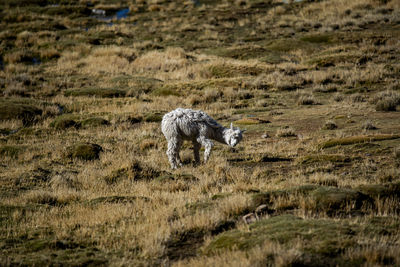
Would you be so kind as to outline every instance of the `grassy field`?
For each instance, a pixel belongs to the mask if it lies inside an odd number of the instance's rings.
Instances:
[[[214,1],[122,0],[64,1],[11,0],[0,3],[0,266],[61,266],[189,266],[338,266],[400,266],[400,3],[396,0],[356,0],[294,1],[224,0]],[[163,114],[178,107],[202,109],[226,127],[231,123],[247,130],[241,143],[233,149],[217,143],[208,163],[193,167],[192,144],[184,144],[181,155],[185,166],[171,172],[166,154],[166,142],[159,128]]]

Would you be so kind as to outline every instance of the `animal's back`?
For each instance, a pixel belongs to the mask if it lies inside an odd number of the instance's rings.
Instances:
[[[165,114],[162,120],[162,131],[166,137],[171,134],[175,135],[180,134],[184,136],[182,137],[192,138],[198,135],[199,127],[205,127],[218,128],[223,126],[219,124],[212,118],[204,112],[200,110],[185,109],[181,108],[178,108],[166,114]]]

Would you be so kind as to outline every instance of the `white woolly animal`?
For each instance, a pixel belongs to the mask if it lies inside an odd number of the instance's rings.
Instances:
[[[226,144],[232,147],[236,146],[242,139],[242,132],[239,128],[233,127],[232,122],[230,128],[226,128],[217,123],[216,121],[204,112],[200,110],[177,108],[163,116],[161,127],[163,133],[168,142],[168,148],[166,153],[168,157],[172,169],[175,169],[182,165],[182,164],[179,154],[180,149],[184,140],[192,141],[194,148],[194,157],[196,165],[200,163],[199,151],[202,145],[205,147],[204,159],[205,163],[209,159],[212,147],[214,145],[211,139],[215,140],[221,143]]]

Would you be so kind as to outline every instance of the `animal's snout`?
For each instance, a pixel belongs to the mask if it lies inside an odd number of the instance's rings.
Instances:
[[[230,145],[231,147],[235,147],[237,144],[238,143],[237,140],[231,140]]]

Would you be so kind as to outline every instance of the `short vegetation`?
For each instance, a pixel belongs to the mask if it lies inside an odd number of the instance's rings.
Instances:
[[[124,0],[64,1],[8,0],[0,3],[0,266],[287,266],[400,266],[400,49],[400,3],[395,0],[354,0],[292,1],[226,0],[208,1]],[[204,111],[224,127],[239,127],[246,130],[240,143],[233,147],[215,143],[208,162],[196,166],[191,142],[184,143],[180,150],[181,168],[172,171],[166,154],[167,144],[160,127],[164,114],[179,107]]]

